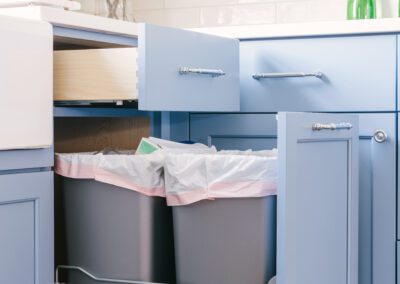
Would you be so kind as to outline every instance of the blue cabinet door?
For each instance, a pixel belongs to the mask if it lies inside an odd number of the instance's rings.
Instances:
[[[140,110],[164,111],[238,111],[240,98],[239,85],[239,40],[218,37],[194,32],[145,24],[139,24],[139,40],[138,45],[139,59],[139,106]]]
[[[54,269],[53,238],[53,176],[52,172],[38,172],[32,173],[0,175],[0,278],[0,283],[15,284],[47,284],[54,283],[53,273]]]
[[[360,114],[360,137],[359,141],[360,153],[359,161],[360,167],[360,183],[359,236],[359,283],[368,284],[378,284],[383,283],[392,284],[396,283],[396,251],[395,247],[396,237],[396,114]],[[387,135],[387,139],[379,144],[374,137],[376,132],[378,136],[380,130],[384,131]]]
[[[366,36],[315,38],[300,38],[272,40],[250,41],[241,42],[240,47],[241,112],[307,111],[394,111],[396,107],[396,35],[380,35],[378,36]],[[252,75],[267,73],[271,78],[255,79]],[[298,77],[287,77],[291,73],[300,73]],[[318,71],[322,73],[321,77],[310,75],[318,75]],[[311,73],[302,78],[302,73]]]
[[[278,146],[279,152],[277,254],[277,284],[338,284],[358,284],[358,117],[353,115],[324,114],[280,113],[278,117]],[[337,125],[335,130],[323,129],[318,131],[319,127],[316,123],[328,128]]]

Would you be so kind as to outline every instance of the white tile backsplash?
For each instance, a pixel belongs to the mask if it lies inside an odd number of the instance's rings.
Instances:
[[[256,24],[271,23],[275,23],[276,17],[276,9],[274,4],[252,4],[248,5],[222,6],[213,7],[209,7],[201,8],[200,13],[200,20],[201,26],[210,26],[233,25]]]
[[[140,10],[134,11],[134,15],[136,22],[145,22],[160,25],[175,27],[184,27],[188,28],[200,26],[200,8],[185,8],[183,9],[147,10]]]
[[[165,1],[163,0],[130,0],[133,1],[133,9],[136,10],[140,10],[159,9],[163,9],[165,6]]]
[[[342,20],[346,19],[347,0],[315,0],[313,1],[293,1],[281,3],[277,3],[277,23],[305,22],[325,21],[330,20]]]
[[[128,14],[133,16],[137,22],[147,22],[162,25],[178,27],[191,27],[233,25],[267,24],[278,23],[309,22],[323,21],[344,20],[346,17],[347,0],[126,0],[128,3]],[[398,0],[376,0],[380,11],[383,17],[392,17],[397,15]],[[103,15],[106,0],[79,0],[82,4],[84,12]]]

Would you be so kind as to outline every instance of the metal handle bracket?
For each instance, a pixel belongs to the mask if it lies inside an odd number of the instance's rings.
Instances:
[[[213,77],[217,77],[226,75],[226,74],[223,70],[219,69],[212,69],[196,68],[186,67],[182,67],[179,69],[179,73],[182,75],[193,74],[206,75],[210,75]]]
[[[312,77],[321,78],[323,77],[323,73],[321,72],[316,72],[310,73],[300,72],[298,73],[256,73],[252,75],[253,78],[257,80],[261,79],[276,78],[295,78]]]
[[[330,130],[349,130],[353,128],[352,124],[343,122],[344,123],[331,123],[329,124],[315,123],[312,125],[312,129],[313,131]]]

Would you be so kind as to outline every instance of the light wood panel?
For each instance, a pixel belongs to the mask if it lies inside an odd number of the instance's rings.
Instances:
[[[67,50],[54,51],[54,101],[101,101],[124,100],[137,100],[138,96],[137,89],[137,48],[112,48],[108,49]]]
[[[142,137],[148,137],[150,134],[150,122],[148,117],[131,117],[129,118],[55,118],[55,151],[61,153],[81,152],[92,151],[99,151],[108,148],[128,150],[136,149]]]

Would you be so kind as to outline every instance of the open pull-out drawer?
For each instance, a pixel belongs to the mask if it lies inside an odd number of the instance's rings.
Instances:
[[[220,149],[251,148],[260,150],[278,146],[278,190],[277,251],[277,284],[339,284],[358,284],[358,122],[357,116],[340,114],[278,113],[278,124],[273,114],[191,114],[190,119],[190,136],[192,140],[214,144]]]
[[[239,42],[236,40],[218,37],[187,31],[144,24],[138,24],[138,47],[103,49],[69,50],[55,51],[54,60],[54,101],[131,101],[138,100],[140,110],[171,111],[238,111],[240,98],[239,85]]]
[[[358,284],[358,127],[358,117],[326,114],[311,114],[281,113],[278,119],[279,179],[278,191],[277,266],[278,284],[301,283],[316,284],[320,283],[331,284],[341,283],[352,284]]]

